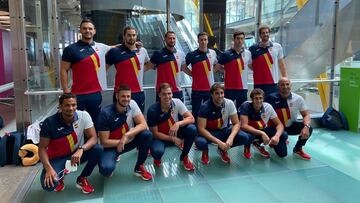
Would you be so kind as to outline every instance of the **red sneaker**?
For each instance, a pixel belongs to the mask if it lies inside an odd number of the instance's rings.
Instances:
[[[134,175],[140,177],[144,180],[151,180],[152,178],[151,172],[150,174],[145,168],[144,165],[140,165],[138,170],[136,170],[134,171]]]
[[[181,151],[182,149],[183,151],[184,145],[184,143],[181,143],[179,147]]]
[[[301,148],[299,151],[294,151],[293,154],[305,160],[310,160],[311,158],[311,156],[303,151]]]
[[[203,152],[202,150],[202,155],[201,160],[203,164],[208,165],[210,160],[209,161],[208,150],[204,150]]]
[[[118,155],[115,160],[117,161],[115,162],[119,162],[121,159],[121,155]]]
[[[65,189],[64,180],[64,178],[60,178],[62,179],[58,180],[58,184],[59,183],[55,189],[54,190],[55,192],[59,192]]]
[[[157,167],[160,167],[161,165],[161,161],[162,163],[161,159],[159,160],[154,159],[153,162]]]
[[[251,156],[250,146],[244,146],[244,153],[243,154],[246,159],[250,159],[252,155]]]
[[[218,148],[217,151],[221,158],[224,163],[230,163],[230,157],[229,157],[227,152],[225,151],[223,151]]]
[[[113,176],[114,172],[111,172],[110,175],[107,176],[107,178],[111,178]]]
[[[188,156],[185,156],[181,162],[183,165],[185,170],[189,171],[193,171],[194,169],[193,163],[189,160]]]
[[[266,150],[264,146],[259,146],[261,145],[256,142],[254,142],[253,145],[260,153],[263,157],[268,158],[270,158],[270,153],[267,151]]]
[[[76,186],[79,190],[80,188],[84,194],[88,194],[94,192],[94,190],[93,186],[91,186],[86,177],[78,177],[77,181]]]

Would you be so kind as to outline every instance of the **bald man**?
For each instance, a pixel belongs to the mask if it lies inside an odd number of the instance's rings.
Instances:
[[[285,77],[281,77],[278,82],[278,92],[271,94],[268,98],[268,102],[272,105],[285,128],[284,130],[290,135],[298,135],[299,137],[297,142],[293,150],[294,154],[305,160],[310,160],[311,156],[304,152],[303,148],[310,137],[312,133],[313,129],[311,126],[311,121],[310,114],[303,98],[299,95],[291,91],[291,83],[289,79]],[[302,122],[298,122],[297,119],[299,112],[304,120]]]

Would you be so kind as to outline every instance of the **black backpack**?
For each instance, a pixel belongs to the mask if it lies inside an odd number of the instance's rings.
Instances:
[[[347,121],[345,115],[341,112],[338,111],[331,107],[329,107],[323,115],[322,120],[322,125],[329,129],[334,130],[341,130],[339,129],[349,130],[348,122]]]
[[[22,162],[18,154],[20,148],[24,143],[25,137],[23,133],[14,131],[16,132],[14,132],[8,133],[1,137],[0,138],[0,165],[1,167],[5,165],[10,164],[18,165]]]

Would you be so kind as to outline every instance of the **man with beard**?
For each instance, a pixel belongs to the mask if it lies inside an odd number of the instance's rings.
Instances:
[[[135,148],[139,148],[138,157],[134,170],[134,175],[140,177],[144,180],[152,180],[152,175],[145,168],[143,165],[147,157],[147,153],[150,147],[152,136],[149,130],[144,117],[138,106],[134,100],[131,100],[131,91],[129,85],[121,85],[117,87],[116,98],[116,102],[105,107],[103,109],[100,114],[98,121],[99,130],[99,135],[101,143],[104,147],[104,154],[99,163],[99,170],[102,175],[109,177],[113,174],[116,164],[116,160],[119,155],[127,152]]]
[[[285,62],[283,56],[283,50],[281,44],[270,41],[270,27],[264,25],[259,27],[258,32],[262,41],[253,45],[249,49],[252,56],[252,63],[250,67],[253,71],[254,84],[254,88],[258,88],[262,89],[265,93],[265,98],[272,93],[277,92],[277,87],[276,83],[279,78],[279,73],[283,77],[287,77],[287,74],[285,66]]]
[[[143,113],[145,105],[145,95],[143,89],[143,85],[144,65],[147,65],[150,60],[146,49],[142,47],[138,48],[136,47],[137,32],[135,28],[130,26],[126,26],[123,31],[124,44],[117,46],[113,48],[107,53],[106,58],[107,69],[114,64],[116,69],[115,82],[115,86],[113,87],[118,87],[121,84],[125,84],[130,86],[131,90],[131,98],[137,103]],[[116,101],[115,94],[118,91],[114,88],[114,93],[113,100]]]
[[[40,160],[43,165],[43,169],[40,177],[40,181],[44,190],[57,192],[62,191],[65,187],[64,182],[65,164],[68,159],[70,159],[73,166],[87,162],[86,165],[77,179],[76,183],[76,187],[82,190],[82,192],[86,194],[94,192],[94,187],[89,183],[87,177],[90,176],[93,170],[96,166],[102,155],[103,149],[101,145],[97,144],[97,136],[90,115],[85,111],[80,111],[76,110],[77,106],[76,96],[71,93],[64,93],[59,99],[59,112],[45,119],[40,126],[41,130],[40,133],[39,152]],[[86,142],[84,138],[84,135],[88,138]]]
[[[70,45],[64,49],[62,57],[60,75],[61,85],[64,93],[73,92],[77,97],[78,110],[86,110],[90,115],[93,121],[96,122],[98,116],[100,111],[100,106],[102,99],[101,91],[106,85],[106,80],[101,78],[105,78],[105,69],[101,69],[104,61],[103,57],[110,47],[103,44],[94,42],[93,38],[96,33],[95,24],[89,19],[84,19],[80,24],[80,32],[82,35],[82,39],[75,43]],[[70,90],[68,84],[68,73],[71,68],[72,72],[72,85]]]
[[[185,170],[190,171],[194,170],[193,164],[188,157],[188,154],[192,146],[195,137],[197,133],[196,127],[194,124],[194,119],[192,115],[188,110],[182,101],[176,98],[173,98],[172,90],[170,85],[166,83],[161,83],[159,89],[159,96],[160,100],[149,107],[147,114],[147,120],[154,137],[151,148],[151,154],[154,159],[154,164],[159,167],[161,164],[161,158],[165,151],[166,146],[172,145],[176,145],[182,149],[182,152],[180,156],[180,160]]]
[[[224,163],[230,163],[230,158],[228,154],[228,150],[233,147],[243,145],[249,145],[253,140],[251,136],[240,130],[240,125],[235,106],[231,100],[224,98],[224,87],[220,84],[216,83],[210,88],[211,98],[201,105],[197,125],[200,136],[195,137],[195,143],[198,149],[202,151],[202,156],[201,160],[203,164],[209,164],[208,147],[208,143],[213,143],[217,144],[217,151]],[[233,125],[229,127],[229,119]],[[245,151],[244,152],[244,156],[246,156]]]
[[[260,154],[266,158],[270,158],[270,153],[266,150],[264,146],[268,145],[274,149],[276,153],[279,157],[283,157],[287,156],[287,150],[286,141],[288,137],[287,133],[284,130],[284,128],[272,106],[268,103],[264,102],[264,91],[258,88],[254,88],[250,94],[251,102],[247,101],[242,104],[238,112],[240,119],[241,125],[241,129],[255,137],[253,144],[260,153]],[[246,158],[251,159],[250,147],[250,143],[244,147],[246,154]]]
[[[310,114],[306,106],[303,98],[299,95],[291,91],[291,83],[289,79],[283,76],[278,82],[279,91],[268,96],[268,101],[274,108],[288,135],[299,135],[298,140],[293,150],[294,154],[305,160],[310,160],[311,156],[303,151],[303,147],[311,135],[313,130],[311,126],[311,121]],[[297,119],[299,112],[303,118],[303,122],[297,122]]]
[[[183,101],[183,96],[181,88],[181,70],[184,70],[186,68],[185,57],[184,53],[180,51],[175,49],[176,39],[176,34],[172,31],[167,31],[165,34],[165,42],[166,44],[164,48],[155,52],[152,56],[150,60],[151,64],[146,68],[149,69],[155,67],[157,71],[156,82],[155,86],[157,91],[159,90],[160,84],[164,83],[168,83],[172,88],[174,98],[177,98]],[[157,101],[159,98],[157,96]]]

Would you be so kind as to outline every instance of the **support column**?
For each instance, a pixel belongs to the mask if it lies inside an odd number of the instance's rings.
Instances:
[[[24,4],[23,0],[9,0],[9,5],[11,36],[11,41],[13,64],[13,77],[14,85],[15,103],[16,129],[19,131],[23,131],[28,124],[30,124],[31,118],[30,119],[29,102],[28,97],[24,93],[27,88],[27,72],[28,64],[27,60],[26,43],[25,16],[24,8]]]
[[[255,37],[255,41],[256,39],[255,43],[259,42],[260,41],[260,37],[258,31],[259,28],[261,24],[262,8],[262,0],[258,0],[257,6],[256,21]]]
[[[334,0],[334,9],[333,24],[332,43],[331,58],[331,62],[330,79],[334,79],[335,71],[336,50],[336,46],[337,40],[336,41],[337,35],[337,26],[339,7],[339,0]],[[329,106],[332,107],[333,105],[333,98],[334,84],[332,83],[330,84],[329,99]]]

